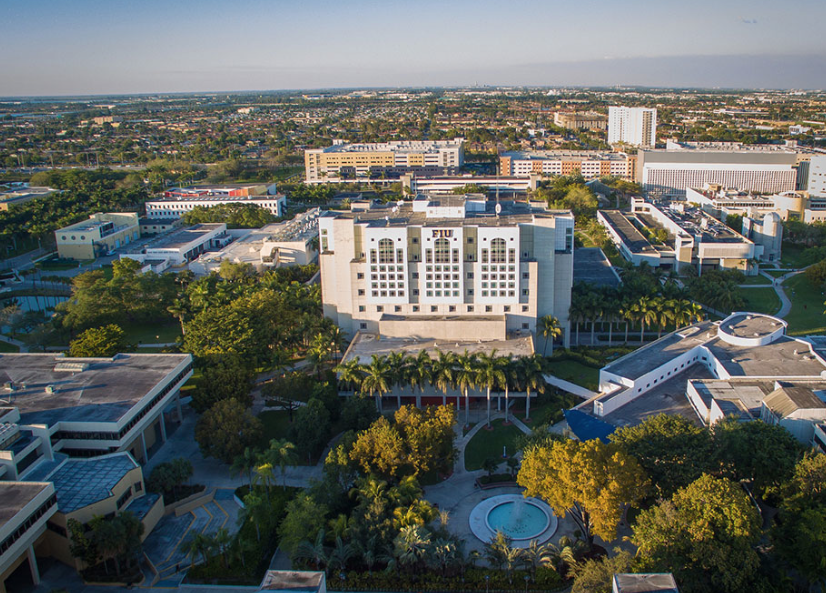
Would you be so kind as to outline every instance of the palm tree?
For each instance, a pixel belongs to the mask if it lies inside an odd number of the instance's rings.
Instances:
[[[248,520],[255,525],[257,538],[259,542],[261,541],[260,528],[261,521],[266,519],[265,511],[268,509],[264,506],[264,500],[252,491],[243,498],[244,505],[240,510],[238,517],[238,521],[241,525]]]
[[[204,564],[208,562],[212,546],[211,538],[208,537],[200,533],[194,533],[192,537],[183,543],[183,549],[191,559],[191,563],[194,563],[196,557],[200,555]]]
[[[412,362],[409,371],[407,378],[412,390],[418,389],[416,396],[416,406],[421,408],[421,395],[425,385],[429,385],[432,380],[432,360],[426,350],[421,350]]]
[[[562,336],[563,330],[557,318],[551,315],[547,315],[539,319],[538,330],[544,338],[545,342],[543,351],[543,355],[547,355],[546,353],[549,340],[550,339],[552,354],[553,352],[553,344],[556,339]]]
[[[182,335],[185,336],[185,327],[184,320],[189,311],[189,307],[185,300],[179,299],[175,299],[171,305],[167,309],[168,312],[179,321],[181,327]]]
[[[385,357],[373,354],[371,358],[371,364],[364,368],[365,375],[362,381],[362,388],[368,391],[371,395],[376,395],[377,408],[380,414],[382,411],[381,399],[385,393],[389,392],[392,379],[390,367]]]
[[[579,344],[579,334],[580,326],[586,315],[587,308],[587,303],[585,299],[577,298],[573,300],[569,309],[569,318],[570,322],[575,324],[576,330],[576,343]]]
[[[252,488],[253,476],[252,478],[253,470],[257,464],[260,453],[256,448],[245,447],[244,452],[235,458],[231,467],[231,471],[235,472],[241,475],[247,475],[250,488]]]
[[[320,529],[317,534],[314,541],[306,540],[299,543],[294,551],[293,558],[297,560],[306,560],[310,562],[315,566],[316,570],[320,570],[328,564],[328,556],[326,548],[324,544],[325,537],[325,533],[324,529]]]
[[[285,439],[272,439],[270,442],[270,447],[267,453],[267,457],[271,464],[276,465],[280,468],[280,472],[282,477],[282,486],[286,488],[285,470],[287,465],[293,466],[297,463],[298,459],[295,445],[291,442]]]
[[[397,394],[397,407],[401,409],[401,385],[405,384],[411,367],[411,359],[404,351],[394,351],[387,355],[387,361],[390,368],[390,382],[398,389]]]
[[[454,374],[455,380],[457,386],[463,394],[465,399],[466,419],[466,425],[469,425],[469,390],[477,385],[478,371],[478,366],[477,357],[465,350],[463,354],[455,358],[456,366]]]
[[[628,342],[629,325],[634,323],[636,321],[637,317],[636,313],[633,309],[632,305],[628,304],[624,304],[619,310],[620,315],[624,319],[625,323],[625,333],[624,344]]]
[[[342,539],[343,538],[336,536],[335,545],[328,555],[328,568],[331,570],[344,570],[348,562],[356,555],[357,551],[356,547],[350,543],[345,544]]]
[[[530,420],[530,398],[532,389],[538,393],[544,393],[546,384],[544,374],[545,358],[535,353],[529,356],[523,357],[517,360],[519,381],[526,391],[526,421]]]
[[[506,379],[505,374],[496,355],[497,350],[493,349],[490,353],[480,353],[478,357],[479,368],[478,385],[486,387],[487,397],[487,423],[488,429],[491,425],[491,402],[490,397],[491,389],[504,383]]]
[[[394,549],[396,558],[399,560],[400,564],[411,567],[421,562],[426,556],[430,543],[430,534],[423,528],[417,525],[411,525],[402,528],[394,540]]]
[[[604,304],[602,299],[597,293],[589,293],[588,303],[588,307],[591,324],[591,345],[592,347],[596,345],[595,340],[595,326],[597,319],[601,320],[604,314]]]
[[[509,390],[511,381],[517,379],[515,366],[510,355],[499,357],[498,362],[505,377],[500,386],[504,388],[505,394],[505,411],[504,422],[508,423],[509,405]]]
[[[269,504],[270,499],[270,485],[271,481],[275,481],[274,469],[273,464],[268,461],[257,465],[254,470],[255,476],[255,481],[264,485],[266,496]],[[266,454],[261,456],[266,460]]]
[[[443,401],[442,405],[446,405],[446,396],[447,392],[454,384],[454,380],[455,354],[451,352],[445,352],[437,349],[437,358],[433,360],[431,365],[432,375],[432,382],[443,394]]]
[[[674,319],[674,311],[675,301],[670,299],[657,298],[654,303],[656,311],[658,327],[658,339],[660,338],[663,330],[668,324],[668,323]]]
[[[643,296],[634,304],[632,308],[635,312],[637,318],[641,324],[640,342],[644,344],[644,333],[646,326],[652,323],[655,323],[657,319],[657,312],[655,308],[655,303],[653,299],[649,297]]]
[[[212,544],[218,551],[221,554],[225,569],[228,568],[228,547],[232,540],[227,529],[221,526],[215,533],[212,538]]]
[[[362,381],[364,377],[364,368],[356,356],[345,363],[340,364],[334,369],[339,375],[339,380],[349,386],[355,394],[361,387]]]

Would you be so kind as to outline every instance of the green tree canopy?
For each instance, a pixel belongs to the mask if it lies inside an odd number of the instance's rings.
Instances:
[[[102,327],[90,328],[84,331],[69,343],[69,357],[111,357],[116,354],[130,350],[130,346],[127,342],[125,333],[118,325],[110,324]]]
[[[236,457],[242,454],[245,448],[253,446],[260,440],[262,431],[262,424],[243,404],[234,399],[220,400],[202,415],[195,426],[195,437],[205,457],[212,456],[227,464],[231,464]]]

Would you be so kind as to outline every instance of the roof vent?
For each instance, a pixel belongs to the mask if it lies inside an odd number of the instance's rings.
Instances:
[[[57,392],[57,390],[53,384],[50,384],[45,387],[45,392],[48,394],[53,394]]]
[[[13,381],[8,381],[3,384],[4,389],[11,391],[16,391],[17,387]]]
[[[54,372],[73,372],[71,373],[83,372],[89,368],[89,363],[81,362],[58,362],[54,368]]]

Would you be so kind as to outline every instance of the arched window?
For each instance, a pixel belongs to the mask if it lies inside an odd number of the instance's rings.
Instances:
[[[506,263],[506,244],[504,239],[498,238],[491,241],[491,263]]]
[[[382,264],[394,263],[394,245],[392,240],[387,238],[379,240],[379,263]]]
[[[444,238],[440,238],[435,241],[435,263],[450,263],[450,245],[448,239]]]

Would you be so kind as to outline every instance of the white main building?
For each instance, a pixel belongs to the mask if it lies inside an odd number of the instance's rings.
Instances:
[[[568,316],[573,278],[573,215],[568,211],[549,211],[543,204],[504,202],[498,206],[481,196],[431,198],[419,195],[413,202],[383,205],[355,204],[350,212],[327,212],[319,218],[321,279],[324,313],[350,335],[360,331],[391,337],[415,337],[454,340],[502,340],[511,332],[535,331],[537,319],[549,314],[558,318],[565,331],[565,344],[568,340]]]

